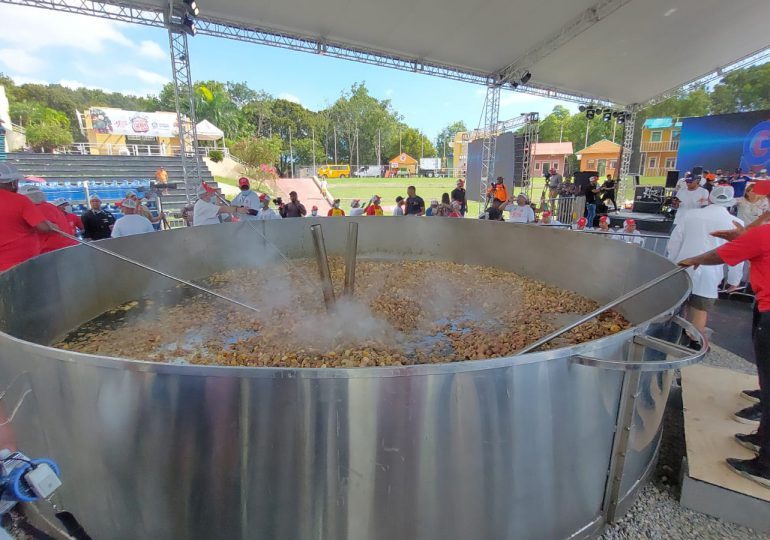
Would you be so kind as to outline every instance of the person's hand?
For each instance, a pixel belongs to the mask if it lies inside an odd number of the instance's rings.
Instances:
[[[730,241],[734,240],[744,233],[746,228],[737,221],[733,221],[735,228],[731,230],[722,230],[711,233],[711,236],[725,240]]]
[[[682,260],[678,262],[678,266],[687,268],[689,267],[693,267],[691,268],[696,269],[699,267],[699,263],[697,262],[696,258],[688,258]]]

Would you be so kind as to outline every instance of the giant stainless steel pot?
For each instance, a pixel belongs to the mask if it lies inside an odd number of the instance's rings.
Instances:
[[[93,538],[443,539],[550,539],[587,536],[625,509],[655,463],[672,367],[697,360],[702,355],[667,343],[680,333],[681,320],[673,316],[689,292],[689,279],[682,273],[619,306],[634,326],[631,330],[578,346],[491,360],[390,368],[290,369],[171,365],[81,354],[48,347],[55,339],[111,307],[174,284],[82,245],[42,256],[0,275],[0,380],[3,384],[2,415],[13,420],[0,433],[28,454],[52,456],[61,466],[64,482],[56,499],[79,518]],[[441,260],[498,267],[542,280],[604,303],[674,267],[666,259],[637,247],[589,235],[532,226],[433,218],[327,218],[216,225],[104,241],[100,245],[191,280],[222,270],[279,260],[275,247],[290,257],[313,257],[310,224],[322,223],[329,253],[343,253],[348,220],[359,222],[359,256]]]

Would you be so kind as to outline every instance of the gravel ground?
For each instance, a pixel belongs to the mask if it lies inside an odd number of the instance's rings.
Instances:
[[[675,387],[671,393],[667,410],[664,419],[664,429],[658,465],[650,484],[644,487],[632,508],[622,519],[607,528],[601,538],[605,540],[657,539],[666,540],[712,540],[723,539],[760,540],[767,539],[768,535],[733,523],[724,521],[681,507],[679,503],[681,466],[685,454],[684,425],[682,407],[681,388]],[[727,368],[751,374],[756,373],[755,365],[719,347],[713,346],[703,362],[707,365]]]

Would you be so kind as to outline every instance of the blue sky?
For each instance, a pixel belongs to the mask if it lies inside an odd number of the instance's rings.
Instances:
[[[408,124],[422,130],[432,139],[445,125],[460,119],[472,128],[478,125],[486,89],[480,86],[276,48],[202,36],[190,39],[192,75],[195,80],[245,81],[255,89],[298,102],[312,110],[317,110],[332,102],[355,82],[365,82],[372,95],[380,99],[389,99]],[[13,77],[16,82],[58,83],[70,87],[84,86],[141,95],[156,93],[171,77],[167,34],[164,30],[33,8],[0,4],[0,72]],[[558,101],[505,91],[501,100],[501,118],[509,118],[534,110],[547,115]],[[564,104],[575,111],[576,104]]]

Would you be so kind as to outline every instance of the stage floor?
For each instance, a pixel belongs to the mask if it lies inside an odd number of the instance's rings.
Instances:
[[[728,457],[751,459],[756,454],[734,442],[734,433],[751,433],[757,427],[739,423],[732,418],[731,414],[751,404],[738,395],[744,389],[753,389],[757,387],[757,377],[728,369],[697,365],[682,369],[682,394],[684,415],[688,473],[683,480],[682,503],[686,507],[770,533],[770,490],[738,475],[730,470],[724,461]]]

